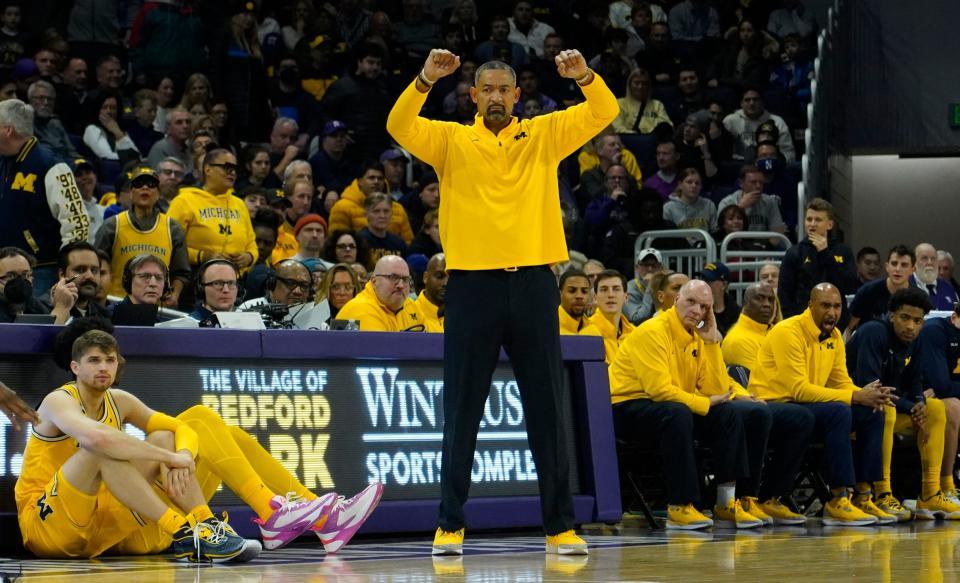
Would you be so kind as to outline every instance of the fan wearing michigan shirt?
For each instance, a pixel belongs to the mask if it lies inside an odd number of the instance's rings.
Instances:
[[[559,331],[560,335],[574,335],[601,336],[600,332],[592,323],[586,313],[587,309],[587,302],[590,292],[590,284],[589,279],[585,273],[578,269],[569,269],[561,275],[559,280],[560,298],[560,305],[558,309]]]
[[[960,506],[946,498],[941,488],[941,469],[947,420],[944,402],[924,392],[921,365],[917,340],[926,315],[933,307],[927,292],[915,287],[897,290],[890,298],[888,316],[860,325],[848,346],[848,369],[854,382],[862,384],[878,378],[883,385],[894,387],[899,398],[895,407],[885,407],[885,422],[882,453],[883,479],[874,483],[877,506],[902,522],[911,519],[911,512],[903,507],[893,495],[890,480],[894,433],[916,433],[922,469],[921,494],[917,500],[916,513],[918,518],[937,518],[960,519]]]
[[[242,199],[233,195],[233,186],[237,176],[236,157],[228,150],[219,149],[209,152],[204,158],[202,170],[203,181],[202,188],[183,188],[170,205],[168,215],[179,223],[185,232],[188,256],[191,264],[194,268],[212,259],[221,258],[230,260],[244,272],[255,263],[258,253],[255,235],[248,209]],[[193,309],[193,290],[187,285],[180,299],[180,305]]]
[[[432,551],[437,554],[462,554],[465,522],[463,506],[468,497],[476,438],[501,346],[508,352],[523,400],[530,446],[537,469],[547,553],[587,554],[586,543],[573,532],[573,499],[569,484],[569,466],[561,418],[562,369],[557,308],[559,302],[557,282],[548,265],[568,260],[558,190],[557,165],[612,122],[619,110],[616,99],[599,76],[589,69],[579,50],[562,51],[554,58],[559,76],[576,81],[587,100],[566,110],[523,120],[509,115],[520,96],[513,68],[502,62],[490,60],[477,68],[470,94],[479,111],[473,125],[433,121],[418,116],[434,83],[458,70],[460,58],[447,50],[432,49],[415,81],[400,95],[387,120],[387,130],[404,149],[432,166],[440,179],[440,236],[450,274],[446,299],[444,346],[444,415],[439,523]]]
[[[817,419],[813,436],[824,441],[828,480],[833,498],[824,505],[823,523],[832,526],[863,526],[897,521],[895,517],[879,509],[872,501],[871,483],[882,478],[881,450],[884,424],[883,407],[896,401],[892,388],[883,386],[876,380],[860,387],[853,383],[847,371],[845,346],[837,326],[843,305],[839,289],[830,283],[819,283],[811,290],[808,307],[803,313],[780,322],[769,331],[751,371],[748,389],[759,398],[769,402],[797,403],[808,409]],[[855,431],[857,443],[854,449],[850,436]],[[850,488],[856,493],[851,504]]]
[[[635,328],[622,312],[627,296],[627,284],[626,277],[614,270],[604,270],[598,274],[594,282],[594,287],[597,309],[590,318],[592,325],[598,329],[603,338],[605,353],[605,363],[611,364],[620,346]]]

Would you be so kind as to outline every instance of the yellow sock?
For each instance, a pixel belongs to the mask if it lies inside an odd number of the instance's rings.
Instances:
[[[200,454],[197,459],[206,466],[263,519],[268,518],[273,512],[268,503],[278,490],[268,489],[261,477],[248,460],[246,455],[231,436],[230,429],[218,415],[207,407],[195,406],[180,414],[177,418],[184,421],[197,432],[200,445]]]
[[[315,494],[296,479],[294,475],[266,450],[261,445],[255,438],[238,427],[230,426],[228,431],[234,442],[257,474],[262,477],[267,487],[274,492],[282,494],[293,492],[305,499],[310,500],[317,498]]]
[[[175,510],[168,508],[162,517],[158,520],[158,524],[164,532],[172,535],[178,531],[188,522],[186,518]]]
[[[940,487],[942,491],[946,492],[950,492],[955,491],[955,487],[954,480],[952,475],[940,476]]]
[[[873,490],[878,496],[882,494],[892,493],[892,489],[888,480],[882,480],[873,482]]]
[[[843,487],[837,488],[831,488],[831,493],[834,498],[845,497],[847,494],[847,488]]]
[[[239,487],[234,489],[235,493],[256,512],[261,519],[266,520],[274,511],[270,504],[271,499],[274,497],[274,493],[269,490],[259,477],[255,477],[253,480]]]
[[[214,517],[214,516],[208,505],[204,504],[199,506],[198,506],[190,511],[190,514],[194,517],[197,522],[202,522],[209,519]]]
[[[867,482],[860,482],[855,485],[855,492],[856,496],[869,496],[871,493],[871,485]]]

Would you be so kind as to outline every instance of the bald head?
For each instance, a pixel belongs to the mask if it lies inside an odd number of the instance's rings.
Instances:
[[[446,270],[445,254],[439,253],[431,257],[427,265],[427,268],[423,275],[424,292],[429,300],[435,305],[440,306],[444,305],[446,289],[449,277]]]
[[[756,283],[749,286],[744,293],[743,312],[745,315],[757,322],[766,324],[771,321],[775,310],[775,293],[772,287],[765,283]]]
[[[713,305],[713,295],[709,284],[701,280],[690,280],[681,287],[675,304],[678,316],[686,329],[692,331],[698,327],[712,309]]]
[[[840,293],[837,287],[827,282],[823,282],[814,286],[811,291],[810,300],[811,303],[824,299],[840,301]]]
[[[842,300],[840,292],[834,285],[825,282],[817,285],[812,289],[808,306],[814,321],[820,330],[822,335],[827,336],[833,332],[840,317],[842,308]]]
[[[410,281],[410,272],[407,264],[400,256],[384,256],[377,262],[371,277],[374,290],[379,300],[386,306],[392,310],[397,311],[401,309],[409,291]]]

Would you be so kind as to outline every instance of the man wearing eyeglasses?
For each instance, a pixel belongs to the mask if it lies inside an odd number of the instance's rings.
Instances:
[[[138,165],[126,172],[122,189],[131,191],[132,208],[107,219],[98,231],[95,246],[111,257],[111,273],[120,274],[128,261],[141,254],[148,253],[160,258],[171,272],[172,289],[164,305],[171,307],[176,306],[184,285],[189,281],[190,271],[184,232],[180,225],[157,208],[160,179],[150,166]],[[114,277],[108,294],[120,297],[125,293],[121,284],[121,278]]]
[[[45,314],[49,311],[33,294],[33,273],[32,268],[35,262],[32,256],[16,247],[1,247],[0,252],[0,323],[12,323],[18,314]]]
[[[133,267],[129,282],[129,291],[122,304],[143,304],[159,306],[166,292],[166,283],[168,276],[167,267],[160,258],[151,255],[140,261]]]
[[[412,281],[407,263],[399,256],[384,256],[377,262],[368,282],[360,293],[341,308],[337,316],[340,320],[357,320],[361,331],[382,331],[389,332],[412,331],[425,331],[426,321],[417,303],[409,298]]]
[[[247,207],[243,200],[233,195],[233,187],[237,177],[237,158],[228,150],[216,149],[205,155],[202,169],[203,183],[201,188],[190,187],[181,189],[180,193],[171,203],[169,213],[185,230],[187,252],[191,265],[198,266],[211,259],[222,258],[230,260],[244,272],[255,263],[258,254],[255,234]],[[188,286],[180,299],[180,306],[191,311],[194,306],[193,290]]]
[[[227,312],[234,311],[238,295],[238,270],[233,266],[226,263],[217,262],[209,265],[198,274],[200,286],[203,290],[203,295],[198,298],[199,306],[188,316],[201,322],[201,327],[206,322],[210,322],[213,314],[217,312]]]

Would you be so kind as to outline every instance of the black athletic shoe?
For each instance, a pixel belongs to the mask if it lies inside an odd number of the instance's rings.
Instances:
[[[193,527],[185,524],[173,537],[173,550],[177,559],[198,563],[207,562],[225,562],[250,552],[246,540],[236,534],[227,523],[214,518],[198,523]],[[252,560],[252,556],[244,560]]]

